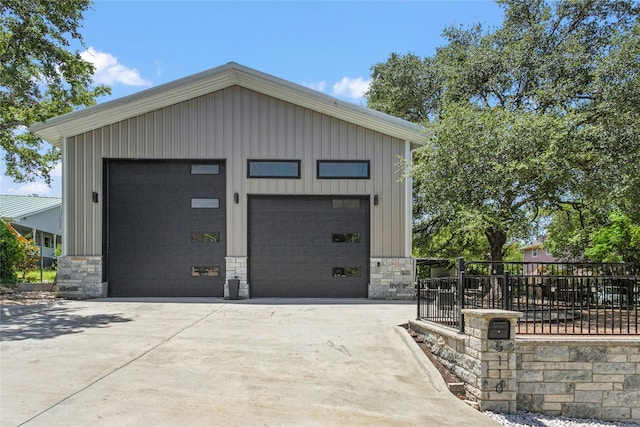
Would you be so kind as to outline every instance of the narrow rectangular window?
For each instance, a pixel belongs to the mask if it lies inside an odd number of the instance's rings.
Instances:
[[[317,160],[317,179],[370,179],[370,162],[367,160],[360,161],[338,160],[331,161],[325,160]]]
[[[333,233],[332,236],[332,242],[335,243],[359,243],[360,241],[360,233]]]
[[[342,198],[340,199],[332,199],[332,208],[335,209],[360,209],[360,199],[350,199]]]
[[[220,266],[191,266],[191,276],[194,277],[208,276],[213,277],[218,277],[220,274]]]
[[[191,241],[196,242],[215,243],[220,241],[220,232],[191,232]]]
[[[253,160],[249,159],[247,167],[248,173],[247,171],[248,178],[281,178],[300,179],[300,160]]]
[[[357,267],[333,267],[333,277],[336,278],[347,278],[360,277],[360,269]]]
[[[191,174],[194,175],[207,174],[205,175],[216,174],[220,174],[220,168],[219,164],[191,164]]]
[[[199,208],[212,209],[216,209],[220,207],[220,200],[217,198],[191,198],[191,208]]]
[[[533,249],[532,252],[532,257],[537,257],[538,255],[538,249]]]

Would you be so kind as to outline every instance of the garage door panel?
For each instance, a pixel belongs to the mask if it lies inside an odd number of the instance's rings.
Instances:
[[[338,251],[332,254],[327,254],[322,247],[314,251],[313,248],[305,248],[305,251],[294,248],[280,249],[276,253],[257,257],[258,259],[252,261],[252,265],[262,266],[266,267],[273,266],[295,264],[301,264],[299,258],[304,256],[314,258],[307,262],[303,262],[303,265],[331,265],[337,267],[345,264],[346,260],[351,260],[350,264],[362,265],[365,260],[359,258],[357,262],[352,260],[354,253],[351,251]],[[288,258],[292,258],[296,261],[286,262]]]
[[[367,297],[368,291],[369,233],[369,219],[368,198],[360,198],[360,209],[337,209],[333,207],[333,197],[283,197],[251,196],[249,206],[249,269],[252,296],[299,297]],[[360,271],[360,278],[333,278],[333,270],[337,267],[357,267]],[[332,237],[333,233],[360,233],[360,243],[334,243]]]
[[[108,170],[107,189],[108,201],[107,216],[108,242],[106,246],[108,272],[109,296],[219,296],[223,295],[226,220],[224,209],[191,209],[191,197],[225,199],[224,163],[220,163],[220,175],[191,175],[191,161],[108,161],[107,166]],[[192,242],[191,232],[219,232],[220,241],[215,243]],[[193,277],[191,271],[193,266],[220,266],[219,276]]]

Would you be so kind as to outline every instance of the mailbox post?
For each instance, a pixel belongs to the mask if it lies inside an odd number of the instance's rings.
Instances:
[[[465,333],[469,338],[467,354],[471,359],[475,359],[476,383],[470,387],[470,392],[475,395],[481,410],[492,410],[501,412],[512,413],[516,411],[516,401],[517,389],[516,374],[515,325],[522,313],[504,310],[465,309],[461,310],[465,317]]]

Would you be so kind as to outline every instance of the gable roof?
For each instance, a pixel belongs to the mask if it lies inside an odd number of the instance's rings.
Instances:
[[[0,195],[0,217],[6,219],[17,220],[21,218],[37,214],[53,208],[57,208],[62,206],[62,199],[54,197],[24,196],[16,195]]]
[[[426,142],[427,136],[423,128],[413,123],[367,108],[339,100],[320,92],[284,80],[235,63],[231,62],[225,65],[170,82],[117,99],[50,119],[43,123],[38,123],[31,126],[31,131],[40,137],[56,146],[61,147],[63,139],[132,117],[236,85],[358,125],[404,140],[410,141],[412,149],[418,148]]]
[[[534,241],[534,242],[527,245],[521,247],[520,250],[520,251],[524,251],[532,249],[541,249],[543,246],[543,242],[541,241]]]

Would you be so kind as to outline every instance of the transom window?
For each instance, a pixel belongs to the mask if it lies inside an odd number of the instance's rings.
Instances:
[[[317,160],[317,177],[320,179],[370,179],[370,162],[367,160],[362,161],[342,160],[334,160],[330,161],[326,160]]]
[[[248,162],[248,178],[281,178],[300,179],[300,160],[250,160]]]

